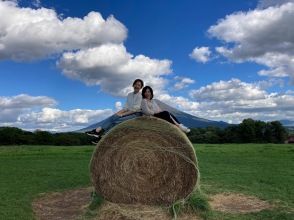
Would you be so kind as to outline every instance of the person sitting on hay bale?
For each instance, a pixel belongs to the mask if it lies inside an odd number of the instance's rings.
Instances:
[[[143,99],[142,98],[141,106],[142,112],[146,115],[157,117],[165,120],[175,125],[180,128],[183,132],[188,133],[190,132],[190,129],[185,126],[179,122],[175,116],[171,113],[167,111],[163,111],[157,104],[155,100],[151,100],[153,99],[153,90],[151,87],[147,86],[145,86],[142,91],[142,95]]]
[[[139,79],[136,79],[133,83],[133,85],[134,91],[128,94],[126,102],[124,108],[111,116],[105,120],[101,126],[90,131],[85,132],[87,135],[92,136],[97,138],[96,140],[91,143],[96,144],[97,144],[101,138],[102,135],[107,132],[113,127],[118,124],[122,122],[142,115],[141,108],[142,95],[141,95],[140,91],[144,85],[143,80]]]

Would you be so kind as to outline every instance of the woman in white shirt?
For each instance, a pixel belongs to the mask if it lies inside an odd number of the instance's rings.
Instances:
[[[146,115],[151,115],[165,120],[175,125],[180,128],[183,132],[188,133],[190,132],[190,129],[185,126],[179,122],[175,116],[171,113],[167,111],[163,111],[157,104],[155,100],[153,100],[153,91],[151,87],[147,86],[145,86],[142,91],[142,95],[143,99],[142,98],[141,106],[142,112]]]
[[[126,102],[124,108],[113,115],[104,120],[101,126],[90,131],[84,132],[90,136],[96,137],[98,139],[95,141],[91,143],[96,144],[97,144],[103,134],[107,133],[111,128],[122,122],[142,115],[141,110],[141,106],[142,96],[140,92],[144,84],[142,80],[140,79],[136,79],[133,83],[133,87],[134,91],[128,94]]]

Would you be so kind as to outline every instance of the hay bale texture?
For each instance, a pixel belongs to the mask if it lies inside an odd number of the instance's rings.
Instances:
[[[143,116],[130,120],[126,121],[116,126],[101,139],[93,153],[90,165],[91,179],[97,193],[101,195],[107,200],[116,203],[134,204],[159,205],[170,205],[179,200],[186,198],[194,189],[197,183],[199,176],[196,155],[193,147],[186,135],[175,126],[163,120],[153,117]]]

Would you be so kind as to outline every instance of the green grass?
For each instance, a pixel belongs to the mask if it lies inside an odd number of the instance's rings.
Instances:
[[[294,145],[274,144],[228,144],[224,145],[204,144],[194,144],[198,158],[201,177],[201,189],[206,194],[214,194],[222,192],[240,192],[248,195],[252,195],[268,201],[277,207],[272,210],[266,210],[260,213],[243,215],[225,215],[215,212],[211,213],[210,219],[290,219],[294,219],[294,153]]]
[[[250,195],[253,195],[268,201],[277,207],[272,210],[267,210],[253,214],[240,215],[224,214],[217,212],[210,212],[205,216],[210,219],[294,219],[294,145],[254,144],[241,144],[243,145],[231,144],[221,145],[195,144],[201,175],[201,188],[202,192],[209,195],[221,192],[239,192]],[[39,193],[55,191],[62,191],[68,189],[90,186],[89,169],[89,163],[94,146],[75,147],[35,146],[10,146],[8,147],[0,147],[0,219],[10,220],[19,219],[23,220],[28,219],[33,219],[33,215],[31,207],[31,202]]]
[[[67,189],[88,186],[90,181],[88,168],[90,158],[94,147],[58,147],[38,146],[30,147],[26,146],[24,147],[0,147],[0,219],[7,220],[20,220],[33,219],[31,204],[32,200],[41,192],[60,191]]]

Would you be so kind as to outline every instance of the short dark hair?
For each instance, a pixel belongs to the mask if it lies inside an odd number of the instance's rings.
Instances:
[[[145,86],[142,90],[142,95],[143,99],[146,98],[145,95],[146,90],[149,89],[151,94],[151,100],[153,97],[153,89],[149,86]]]
[[[144,85],[143,80],[139,79],[135,79],[133,83],[133,86],[138,82],[142,83],[141,84],[141,89]]]

